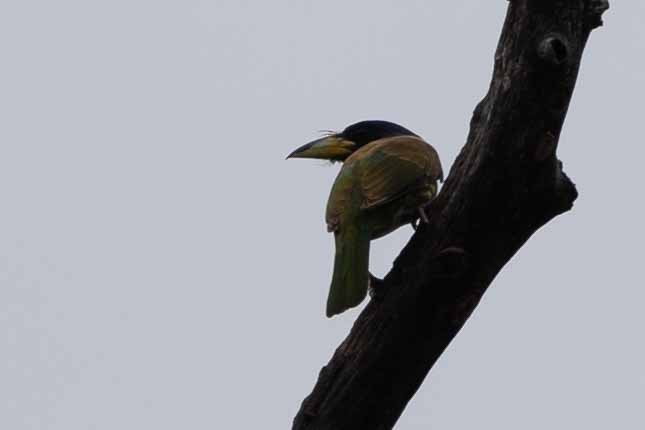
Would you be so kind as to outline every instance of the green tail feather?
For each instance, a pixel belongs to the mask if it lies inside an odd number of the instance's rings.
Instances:
[[[335,233],[335,242],[336,250],[333,276],[328,298],[326,312],[327,318],[338,314],[361,303],[365,297],[368,288],[370,235],[368,230],[365,226],[355,225],[345,225],[340,231]]]

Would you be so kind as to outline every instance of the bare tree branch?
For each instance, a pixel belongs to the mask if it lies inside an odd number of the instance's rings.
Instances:
[[[488,93],[475,109],[467,141],[453,166],[442,190],[430,209],[430,223],[421,226],[397,259],[382,285],[378,300],[372,300],[357,319],[350,333],[321,372],[314,390],[303,402],[293,424],[294,429],[391,429],[434,363],[465,322],[496,275],[532,234],[551,219],[571,208],[577,196],[575,186],[562,170],[562,163],[555,157],[558,141],[576,80],[584,47],[591,30],[602,24],[601,15],[609,6],[606,0],[511,0],[495,57],[494,73]]]

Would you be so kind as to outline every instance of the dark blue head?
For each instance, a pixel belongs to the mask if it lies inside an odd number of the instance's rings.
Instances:
[[[415,133],[397,124],[391,122],[379,120],[369,120],[356,123],[349,126],[339,133],[335,133],[309,143],[295,150],[286,158],[311,158],[326,159],[334,161],[343,161],[356,150],[369,143],[379,139],[398,136],[417,136]]]
[[[407,135],[410,136],[417,136],[416,134],[402,126],[391,122],[379,120],[369,120],[356,123],[349,126],[342,131],[339,136],[355,143],[358,149],[359,148],[373,141],[384,138]]]

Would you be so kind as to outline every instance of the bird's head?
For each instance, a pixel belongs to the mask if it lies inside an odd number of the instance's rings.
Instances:
[[[385,121],[377,120],[371,120],[369,121],[363,121],[350,125],[341,132],[337,133],[331,133],[321,138],[308,143],[300,147],[287,156],[287,158],[307,158],[322,159],[334,161],[343,161],[355,151],[373,141],[384,138],[399,136],[416,136],[416,134],[405,128],[397,124]]]

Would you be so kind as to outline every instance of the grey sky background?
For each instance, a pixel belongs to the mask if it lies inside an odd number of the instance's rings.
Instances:
[[[488,88],[494,52],[508,2],[504,1],[240,1],[45,1],[3,1],[0,10],[0,340],[0,429],[287,429],[302,400],[360,310],[329,320],[323,317],[334,245],[323,224],[324,204],[338,167],[307,160],[284,161],[285,154],[328,129],[339,129],[360,119],[389,119],[410,127],[435,145],[447,171],[465,140],[472,110]],[[643,429],[645,424],[643,244],[645,207],[642,196],[645,3],[614,0],[603,27],[592,34],[558,152],[581,194],[573,210],[540,230],[503,270],[465,327],[442,357],[399,421],[397,429],[523,428]],[[371,267],[383,275],[412,232],[407,227],[373,244]]]

